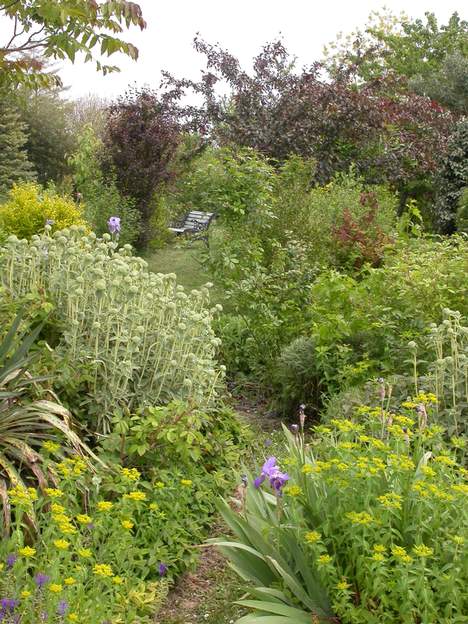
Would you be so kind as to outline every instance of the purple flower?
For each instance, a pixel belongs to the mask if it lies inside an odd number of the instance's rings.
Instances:
[[[254,486],[257,490],[264,481],[265,479],[265,476],[261,475],[261,476],[256,478],[254,481]]]
[[[13,553],[7,556],[6,563],[8,569],[11,569],[17,561],[18,557],[16,554]]]
[[[162,563],[160,563],[158,569],[160,577],[161,576],[165,576],[167,572],[168,568],[166,564]]]
[[[35,577],[35,581],[36,585],[40,588],[42,588],[49,582],[50,578],[50,577],[45,574],[42,573],[38,573]]]
[[[59,616],[64,616],[66,613],[69,607],[68,603],[66,601],[62,600],[63,601],[60,601],[57,608],[57,612]]]
[[[289,478],[288,473],[282,473],[279,468],[275,457],[271,455],[263,465],[261,475],[254,480],[254,485],[257,489],[268,477],[271,486],[279,496],[281,493],[281,489]]]
[[[0,605],[3,611],[10,611],[12,612],[18,604],[18,601],[13,599],[4,598],[0,600]]]
[[[109,232],[112,234],[119,234],[121,229],[121,220],[118,216],[114,216],[109,218],[108,223],[107,221]]]

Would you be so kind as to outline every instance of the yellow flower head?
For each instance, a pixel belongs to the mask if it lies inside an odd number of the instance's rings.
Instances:
[[[59,593],[61,592],[63,588],[62,585],[53,583],[49,585],[49,590],[53,593]]]
[[[121,585],[124,583],[124,579],[122,577],[118,576],[114,576],[112,580],[112,582],[116,585]]]
[[[83,558],[90,558],[92,555],[92,553],[90,549],[86,548],[82,548],[77,551],[79,556]]]
[[[46,495],[52,498],[59,498],[63,496],[63,492],[61,490],[53,488],[45,488],[44,491]]]
[[[64,579],[64,584],[68,586],[71,586],[75,584],[77,580],[72,577],[68,577]]]
[[[311,464],[307,464],[307,463],[303,465],[302,470],[301,470],[303,474],[307,474],[312,472],[313,471],[313,467]]]
[[[320,556],[319,557],[317,561],[317,562],[319,566],[324,566],[328,564],[332,561],[332,557],[331,556],[327,554],[324,554]]]
[[[315,531],[310,531],[305,534],[305,539],[307,543],[311,544],[315,543],[321,539],[321,535],[319,532]]]
[[[25,590],[21,592],[21,596],[24,600],[25,599],[31,596],[31,591],[27,590]]]
[[[142,501],[146,500],[147,497],[145,493],[137,490],[135,491],[134,491],[124,495],[124,498],[135,501]]]
[[[90,524],[92,522],[92,518],[88,515],[84,514],[80,514],[76,516],[78,523],[86,525]]]
[[[37,500],[37,491],[33,488],[27,488],[21,485],[17,485],[9,490],[8,489],[8,494],[10,498],[12,504],[16,505],[20,505],[30,507],[33,501]]]
[[[42,447],[47,451],[50,453],[54,453],[58,451],[60,448],[60,444],[57,443],[49,440],[43,443]]]
[[[436,462],[447,466],[455,466],[456,464],[455,460],[452,459],[452,458],[445,455],[440,455],[434,458],[435,463]]]
[[[77,614],[75,613],[70,613],[68,616],[68,620],[71,622],[78,622],[79,618]]]
[[[402,496],[391,492],[377,498],[377,500],[387,509],[401,509],[402,506],[401,503],[403,499]]]
[[[18,550],[20,555],[26,558],[30,558],[34,556],[36,553],[36,549],[32,548],[28,546],[26,546]]]
[[[121,523],[122,527],[125,529],[130,530],[134,527],[134,523],[128,520],[123,520]]]
[[[134,482],[134,481],[138,481],[141,475],[141,473],[135,468],[121,468],[121,474],[124,478]]]
[[[350,585],[345,579],[342,579],[342,581],[338,582],[335,588],[341,591],[344,591],[348,589],[351,587],[351,583]]]
[[[51,509],[52,513],[56,515],[61,515],[65,514],[65,507],[59,504],[54,502],[53,504],[52,502]]]
[[[56,548],[57,548],[60,550],[66,550],[69,548],[70,544],[71,543],[67,541],[62,539],[58,539],[53,542]]]
[[[374,544],[373,547],[374,552],[381,553],[385,553],[387,549],[386,548],[383,544]]]
[[[385,556],[381,553],[379,552],[375,552],[374,554],[373,552],[372,558],[374,561],[381,562],[385,560]]]
[[[181,485],[188,487],[189,487],[193,484],[192,480],[186,479],[182,479],[181,481]]]
[[[433,555],[434,553],[433,549],[432,549],[428,547],[423,544],[419,545],[418,545],[413,548],[413,552],[416,556],[423,557],[429,557]]]
[[[368,513],[363,511],[364,512],[350,512],[346,513],[346,517],[354,524],[365,525],[371,524],[374,520],[372,516]]]
[[[114,574],[110,565],[104,564],[95,564],[93,570],[94,574],[98,576],[106,577],[110,577],[114,576]]]
[[[302,490],[299,486],[295,485],[289,485],[291,486],[286,486],[283,490],[284,493],[289,495],[293,497],[298,496],[302,494]]]
[[[113,505],[113,503],[109,501],[99,501],[97,504],[98,511],[105,512],[109,511],[112,509]]]
[[[392,553],[395,558],[405,563],[409,563],[413,560],[412,559],[407,553],[405,549],[405,548],[399,546],[395,546],[391,548]]]
[[[453,535],[451,538],[454,543],[458,545],[463,545],[465,542],[465,538],[459,535]]]
[[[155,511],[159,509],[159,505],[156,503],[152,503],[149,505],[149,509],[153,511]]]
[[[163,482],[159,481],[154,484],[157,489],[162,489],[166,486],[165,485]]]

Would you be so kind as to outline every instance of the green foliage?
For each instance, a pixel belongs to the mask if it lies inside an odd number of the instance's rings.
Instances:
[[[464,54],[459,51],[452,54],[448,54],[445,58],[439,70],[427,76],[417,76],[410,80],[410,86],[415,92],[429,97],[450,109],[465,115],[468,114],[468,80],[467,53]]]
[[[358,29],[343,39],[342,35],[325,51],[328,57],[327,64],[333,72],[342,64],[357,67],[360,77],[366,81],[381,77],[390,71],[408,78],[431,79],[441,71],[450,56],[459,54],[465,59],[468,53],[467,44],[467,23],[456,12],[451,15],[447,24],[439,25],[434,13],[426,12],[424,20],[420,18],[412,19],[404,14],[397,16],[390,11],[382,12],[375,11],[370,14],[368,22],[363,30]]]
[[[75,204],[71,198],[58,195],[54,190],[44,190],[37,184],[31,182],[13,186],[4,204],[0,204],[0,223],[2,228],[7,234],[29,239],[34,235],[44,232],[47,221],[52,231],[57,231],[66,227],[84,224],[84,219],[80,207]]]
[[[78,410],[94,430],[109,431],[109,422],[115,412],[121,409],[136,409],[141,406],[165,404],[174,399],[190,398],[196,406],[212,405],[223,373],[217,366],[214,360],[219,340],[214,337],[211,322],[215,309],[209,309],[208,288],[186,294],[175,282],[175,276],[149,273],[145,261],[132,256],[128,245],[121,248],[106,235],[98,240],[94,233],[85,236],[83,229],[74,227],[57,233],[52,237],[47,233],[27,243],[11,236],[0,253],[3,283],[15,299],[31,295],[50,300],[54,306],[56,345],[48,364],[55,373],[55,382],[74,411]]]
[[[25,124],[21,121],[19,113],[3,92],[0,91],[0,198],[9,191],[15,182],[26,180],[31,180],[34,176],[33,168],[28,159],[26,148],[27,138]]]
[[[58,90],[33,92],[21,90],[16,93],[16,101],[27,136],[25,147],[28,156],[28,160],[32,163],[37,174],[37,180],[44,185],[51,182],[59,184],[69,172],[68,158],[74,149],[75,143],[75,136],[69,129],[69,117],[71,113],[72,105],[61,97]]]
[[[401,243],[387,253],[383,267],[369,269],[356,278],[333,270],[323,271],[311,286],[300,318],[294,317],[290,327],[295,336],[305,338],[279,345],[283,350],[273,365],[273,384],[283,411],[293,414],[300,403],[304,403],[312,415],[322,407],[324,398],[342,390],[362,384],[371,377],[386,376],[391,373],[411,375],[412,369],[407,357],[407,343],[414,340],[420,341],[419,360],[426,360],[433,349],[424,338],[430,323],[442,321],[444,308],[459,309],[463,314],[467,314],[466,299],[459,285],[463,283],[467,257],[467,244],[462,238],[455,238],[450,241],[435,242],[421,239]]]
[[[226,148],[215,150],[207,150],[195,161],[189,171],[177,183],[171,200],[181,208],[176,208],[175,212],[198,210],[217,213],[228,226],[233,225],[248,215],[260,214],[271,204],[274,169],[267,161],[252,149],[233,150]]]
[[[147,27],[138,4],[124,0],[118,0],[110,2],[99,2],[84,0],[64,0],[60,2],[53,0],[18,0],[14,2],[5,0],[0,3],[0,11],[11,19],[11,36],[6,47],[0,48],[0,83],[8,87],[22,85],[34,88],[61,84],[57,74],[47,72],[42,59],[69,60],[74,62],[78,53],[82,53],[85,62],[93,61],[95,48],[99,49],[100,54],[108,57],[117,52],[125,54],[134,60],[138,59],[138,51],[135,46],[123,40],[118,36],[125,26],[138,25],[142,30]],[[117,67],[96,61],[96,68],[106,74],[113,71],[119,71]]]
[[[462,119],[457,125],[449,140],[448,151],[442,163],[437,179],[437,194],[435,203],[433,208],[435,221],[439,231],[443,233],[452,233],[455,229],[457,213],[464,189],[468,186],[468,123],[467,119]]]
[[[468,186],[462,190],[458,207],[456,219],[456,226],[458,231],[463,233],[468,234]]]
[[[73,170],[73,178],[77,192],[81,193],[86,219],[96,234],[100,236],[108,231],[108,221],[110,217],[116,216],[121,219],[121,230],[119,236],[119,241],[122,245],[134,243],[139,233],[139,217],[133,200],[120,194],[115,183],[115,177],[111,172],[104,176],[101,170],[100,157],[102,153],[102,143],[91,126],[87,125],[83,129],[77,140],[77,149],[69,160]]]
[[[304,445],[303,436],[285,432],[289,456],[286,460],[289,478],[282,497],[275,496],[267,481],[258,490],[249,479],[244,513],[239,517],[223,504],[221,511],[236,539],[215,541],[229,558],[235,570],[246,582],[251,599],[239,602],[256,612],[238,622],[272,621],[273,614],[281,615],[284,622],[308,622],[335,615],[343,624],[382,623],[449,620],[462,623],[466,609],[466,552],[463,548],[468,524],[467,510],[464,504],[466,471],[463,465],[465,441],[458,437],[446,446],[441,437],[443,429],[434,421],[433,396],[421,395],[416,400],[423,403],[426,417],[416,417],[410,406],[401,405],[397,413],[388,412],[384,396],[381,407],[360,406],[351,419],[334,418],[329,425],[316,428],[316,437]]]
[[[28,371],[33,362],[30,350],[42,329],[41,325],[22,334],[20,327],[22,316],[18,314],[0,343],[0,502],[3,508],[3,524],[6,531],[10,524],[10,513],[6,498],[6,484],[22,484],[25,475],[38,481],[43,488],[47,482],[48,476],[38,450],[45,440],[61,437],[71,446],[80,452],[86,448],[72,429],[71,414],[55,401],[48,400],[44,392],[41,400],[35,400],[31,397],[36,393],[42,379],[32,377]]]

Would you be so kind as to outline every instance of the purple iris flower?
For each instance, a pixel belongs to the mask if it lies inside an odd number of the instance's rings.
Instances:
[[[6,563],[8,569],[11,569],[17,561],[18,557],[16,554],[13,553],[7,556]]]
[[[109,232],[112,234],[119,234],[121,229],[121,220],[118,216],[114,216],[109,218],[108,223],[107,221]]]
[[[275,457],[271,455],[263,465],[261,475],[254,480],[254,485],[257,489],[268,477],[271,487],[280,495],[282,489],[289,477],[288,473],[282,473],[279,468]]]
[[[35,581],[36,585],[40,588],[42,588],[49,582],[50,578],[50,577],[45,574],[41,573],[38,573],[35,577]]]
[[[57,608],[57,612],[59,616],[64,616],[66,613],[69,607],[68,603],[66,601],[62,600],[63,601],[60,601]]]
[[[161,576],[165,576],[165,575],[167,572],[168,568],[166,564],[162,563],[160,563],[158,569],[160,577]]]

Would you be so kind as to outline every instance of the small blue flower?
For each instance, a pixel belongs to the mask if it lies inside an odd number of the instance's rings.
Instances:
[[[165,576],[167,572],[168,568],[166,564],[162,563],[160,563],[158,569],[160,577],[161,576]]]

